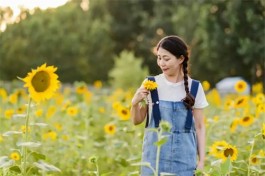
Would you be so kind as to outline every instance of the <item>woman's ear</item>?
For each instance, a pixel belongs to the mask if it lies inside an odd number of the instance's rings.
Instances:
[[[182,54],[178,59],[180,64],[182,64],[185,59],[185,58]]]

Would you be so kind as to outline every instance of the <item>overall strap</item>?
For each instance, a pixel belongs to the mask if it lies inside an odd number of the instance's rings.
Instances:
[[[192,129],[191,128],[193,119],[192,120],[193,116],[192,111],[191,109],[188,109],[187,113],[187,117],[185,125],[185,129],[188,130]],[[192,80],[191,89],[191,93],[193,96],[195,100],[197,94],[199,83],[200,82],[196,80]]]
[[[150,90],[152,102],[153,107],[152,108],[152,112],[154,119],[156,129],[158,126],[159,128],[159,123],[161,119],[159,107],[159,99],[157,89],[155,89],[151,91]],[[152,76],[148,76],[147,79],[151,81],[155,82],[155,78]],[[149,112],[147,112],[147,116],[146,125],[145,127],[147,127],[149,122]]]

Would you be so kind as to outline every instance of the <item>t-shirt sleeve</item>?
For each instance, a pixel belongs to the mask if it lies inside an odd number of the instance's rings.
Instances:
[[[198,90],[195,100],[194,108],[204,108],[208,106],[209,105],[206,98],[203,88],[201,84],[202,83],[199,83]]]

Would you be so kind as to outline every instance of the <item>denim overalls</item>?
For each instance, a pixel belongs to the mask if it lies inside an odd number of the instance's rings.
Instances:
[[[172,126],[171,131],[166,135],[169,135],[168,140],[161,148],[160,158],[159,165],[159,176],[164,172],[169,173],[176,176],[193,176],[196,168],[197,146],[195,130],[194,124],[194,120],[192,115],[192,111],[187,109],[182,101],[175,102],[169,101],[162,101],[158,99],[157,90],[151,91],[152,102],[152,116],[148,125],[149,118],[147,120],[143,145],[142,162],[149,162],[154,169],[156,165],[156,147],[153,143],[157,141],[157,133],[147,129],[152,128],[157,128],[161,119],[169,122]],[[152,170],[145,166],[141,166],[141,176],[152,176],[153,174]],[[191,91],[192,94],[195,98],[197,93],[199,82],[195,80],[192,80]],[[155,81],[154,77],[148,77],[149,80]]]

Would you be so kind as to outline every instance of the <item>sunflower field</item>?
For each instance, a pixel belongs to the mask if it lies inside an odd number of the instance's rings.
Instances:
[[[117,88],[115,89],[104,85],[101,81],[96,81],[92,86],[82,82],[76,82],[71,85],[61,85],[56,74],[56,67],[44,65],[32,70],[27,76],[19,81],[9,83],[1,82],[0,93],[0,175],[7,176],[19,175],[76,176],[139,176],[139,165],[135,164],[141,162],[141,153],[144,125],[134,126],[130,119],[130,105],[135,89],[124,90]],[[205,167],[203,171],[198,171],[195,175],[207,175],[216,176],[227,175],[236,176],[240,175],[254,176],[265,175],[265,97],[262,84],[258,83],[252,86],[253,95],[242,94],[246,88],[246,83],[242,80],[235,84],[236,94],[221,96],[215,88],[211,88],[207,81],[202,82],[210,106],[205,109],[206,141],[206,156]]]

